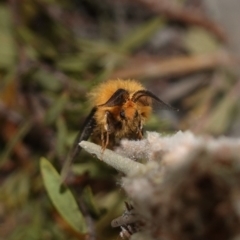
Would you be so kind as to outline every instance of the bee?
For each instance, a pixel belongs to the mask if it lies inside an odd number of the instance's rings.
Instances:
[[[125,138],[135,140],[142,139],[143,135],[143,126],[151,114],[152,110],[152,104],[154,100],[167,109],[174,109],[152,93],[144,88],[140,83],[135,80],[126,80],[118,79],[116,80],[109,80],[100,84],[100,85],[94,88],[89,94],[89,100],[94,105],[84,124],[82,129],[77,138],[72,152],[70,156],[71,161],[78,155],[81,149],[78,143],[91,137],[91,140],[95,143],[101,146],[103,151],[107,148],[111,149],[118,144],[121,139]]]

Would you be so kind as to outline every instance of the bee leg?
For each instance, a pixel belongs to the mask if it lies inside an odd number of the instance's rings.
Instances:
[[[109,143],[109,134],[110,133],[106,132],[106,140],[105,145],[103,150],[105,150]]]
[[[111,130],[112,127],[111,126],[112,116],[110,112],[108,111],[106,111],[105,114],[104,118],[105,117],[104,133],[102,132],[103,137],[102,140],[102,150],[104,151],[108,145],[109,143],[109,134]]]
[[[137,132],[139,140],[140,139],[144,138],[143,137],[143,127],[142,120],[139,125],[138,132]]]
[[[102,142],[101,146],[102,146],[101,151],[101,155],[102,157],[103,153],[106,147],[104,147],[105,145],[105,140],[104,133],[102,130],[101,135],[101,144]],[[102,158],[101,156],[101,161],[102,159]]]
[[[143,138],[143,135],[141,130],[139,130],[138,133],[138,138],[141,139]]]
[[[104,137],[104,133],[105,132],[101,131],[101,141],[103,147]]]
[[[101,137],[102,147],[101,151],[101,155],[102,155],[109,143],[109,132],[103,132],[102,130]]]
[[[107,132],[103,133],[102,134],[102,138],[101,136],[102,144],[102,151],[103,153],[109,143],[109,133]]]
[[[101,131],[101,141],[102,149],[101,153],[103,154],[104,151],[107,147],[109,143],[109,137],[113,130],[113,119],[114,121],[112,114],[108,111],[106,111],[104,116],[105,122]]]

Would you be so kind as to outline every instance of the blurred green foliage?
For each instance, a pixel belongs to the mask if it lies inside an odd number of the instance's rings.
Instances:
[[[20,0],[0,1],[0,120],[1,124],[0,141],[0,239],[20,240],[45,239],[84,239],[83,235],[74,230],[59,214],[52,204],[46,192],[40,172],[40,157],[45,156],[58,171],[61,167],[80,127],[91,108],[90,104],[87,100],[87,92],[96,84],[109,78],[122,76],[127,73],[128,78],[136,77],[165,101],[180,109],[180,113],[172,112],[159,112],[158,108],[146,128],[166,133],[180,129],[190,129],[199,133],[239,135],[239,89],[238,76],[230,61],[222,59],[225,55],[211,55],[222,50],[226,43],[218,40],[213,31],[190,22],[176,21],[173,15],[157,14],[135,1],[107,1],[27,0]],[[112,239],[117,237],[119,231],[110,229],[111,220],[122,213],[125,196],[116,184],[118,173],[82,152],[72,169],[79,179],[73,191],[75,200],[83,199],[83,204],[89,210],[96,239]],[[203,66],[201,61],[188,59],[202,54],[213,61]],[[178,1],[184,9],[192,1]],[[153,68],[160,70],[158,75],[151,76]],[[161,70],[166,70],[167,74],[161,74]],[[146,69],[144,75],[139,71]],[[202,22],[206,21],[203,14]],[[168,59],[176,61],[170,63]],[[80,206],[81,212],[85,208]]]

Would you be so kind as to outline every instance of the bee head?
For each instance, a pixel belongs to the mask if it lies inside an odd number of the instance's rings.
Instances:
[[[132,121],[137,118],[138,114],[138,110],[136,104],[130,100],[128,100],[120,109],[119,115],[121,120]]]
[[[122,128],[131,130],[131,132],[138,132],[142,129],[142,125],[149,116],[151,112],[152,108],[152,99],[158,102],[164,106],[170,107],[156,96],[148,90],[142,89],[137,91],[132,94],[124,89],[120,88],[115,92],[112,95],[104,104],[98,105],[98,107],[104,107],[111,108],[107,110],[111,112],[112,122],[117,122]]]

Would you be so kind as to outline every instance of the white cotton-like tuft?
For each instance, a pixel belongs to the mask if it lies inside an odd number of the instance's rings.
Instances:
[[[183,132],[180,131],[173,135],[165,136],[155,132],[147,132],[146,140],[136,141],[123,140],[117,150],[117,152],[130,158],[123,157],[116,153],[107,149],[102,154],[100,146],[87,142],[81,142],[81,146],[88,151],[97,155],[104,162],[124,173],[125,175],[121,180],[121,186],[125,191],[128,198],[133,203],[134,215],[132,219],[138,218],[137,222],[126,223],[121,226],[123,231],[127,234],[133,234],[131,239],[135,239],[134,236],[137,231],[143,231],[136,234],[137,239],[165,240],[180,239],[216,239],[220,240],[231,239],[239,239],[240,233],[240,139],[221,137],[216,139],[209,136],[198,136],[189,131]],[[146,159],[145,164],[139,163],[130,159]],[[143,224],[139,227],[139,222]]]
[[[128,197],[134,203],[134,207],[137,214],[142,217],[143,222],[146,222],[145,231],[138,233],[138,237],[143,236],[147,239],[152,239],[157,240],[164,239],[168,240],[175,239],[216,239],[220,240],[231,239],[237,239],[240,235],[240,149],[240,139],[235,139],[223,137],[215,139],[209,136],[198,136],[189,131],[185,132],[180,131],[173,135],[165,136],[155,132],[147,132],[146,139],[139,141],[134,141],[124,140],[118,150],[121,154],[125,154],[129,157],[146,159],[145,170],[126,177],[122,179],[122,186],[125,190]]]

